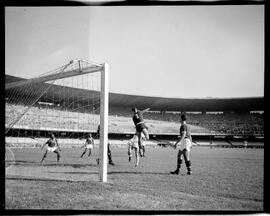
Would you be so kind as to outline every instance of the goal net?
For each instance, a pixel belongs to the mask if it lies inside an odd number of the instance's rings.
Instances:
[[[104,142],[104,137],[107,138],[107,125],[105,116],[108,112],[108,103],[105,106],[104,101],[109,102],[103,97],[108,95],[107,91],[104,95],[104,91],[108,89],[101,85],[104,81],[104,69],[106,64],[100,64],[84,60],[73,60],[66,64],[54,70],[31,79],[24,79],[14,82],[5,83],[5,133],[7,145],[32,145],[37,146],[44,142],[48,137],[48,133],[54,133],[59,141],[59,145],[64,147],[69,145],[82,146],[85,141],[85,137],[90,133],[96,133],[99,123],[101,127],[100,143]],[[100,154],[104,154],[101,148]]]

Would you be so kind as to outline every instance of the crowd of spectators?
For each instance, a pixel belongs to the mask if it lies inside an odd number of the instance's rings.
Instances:
[[[96,114],[76,112],[67,111],[59,109],[55,109],[55,107],[51,107],[47,108],[35,106],[27,107],[22,105],[6,104],[6,127],[8,127],[14,122],[16,127],[20,128],[24,127],[27,129],[39,129],[46,128],[57,129],[80,130],[89,130],[89,126],[94,124],[97,125],[99,121],[99,116]],[[91,122],[88,122],[90,118]]]
[[[254,113],[215,113],[217,114],[199,113],[195,114],[191,113],[187,113],[188,123],[192,125],[208,129],[209,130],[215,132],[230,134],[264,134],[264,114]],[[147,112],[143,114],[145,119],[162,121],[171,122],[180,122],[180,114],[176,112],[175,113],[171,112]],[[120,110],[113,110],[112,115],[117,116],[130,116],[130,111],[126,109]]]
[[[207,128],[212,131],[215,131],[228,134],[264,134],[264,119],[263,114],[252,114],[248,113],[244,114],[236,113],[226,113],[224,114],[190,114],[189,117],[190,121],[189,119],[190,124],[202,127]]]
[[[82,130],[88,130],[90,124],[97,126],[99,122],[99,115],[90,111],[78,112],[63,110],[58,107],[51,107],[47,108],[38,106],[26,107],[22,105],[7,104],[6,105],[6,128],[8,123],[12,122],[12,119],[21,119],[16,122],[16,126],[32,129],[51,128],[57,129]],[[214,133],[237,134],[264,134],[264,114],[253,114],[247,113],[243,114],[237,113],[207,114],[197,114],[187,113],[188,124],[198,127],[205,128]],[[109,117],[110,125],[120,132],[124,132],[125,128],[118,128],[125,125],[132,130],[131,115],[130,109],[113,108],[109,110]],[[144,119],[150,121],[152,120],[169,123],[179,123],[180,113],[147,112],[144,115]],[[118,123],[122,121],[122,124]]]

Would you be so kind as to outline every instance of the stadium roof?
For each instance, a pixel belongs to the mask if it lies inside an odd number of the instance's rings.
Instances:
[[[154,97],[146,96],[132,95],[113,93],[109,93],[109,104],[110,108],[114,107],[121,108],[125,109],[126,108],[136,107],[140,109],[144,109],[149,107],[153,110],[179,111],[188,111],[192,112],[203,111],[264,111],[264,97],[233,98],[192,98],[188,99],[184,98],[174,98]],[[70,92],[69,96],[72,97],[89,93],[89,91],[81,89],[70,88],[69,92]],[[19,81],[24,79],[8,75],[5,75],[5,83],[9,83]],[[48,94],[55,94],[55,92],[49,91]],[[57,86],[53,89],[56,90]]]
[[[219,98],[203,99],[195,99],[173,98],[151,97],[130,95],[118,94],[110,93],[110,106],[117,106],[119,105],[123,107],[136,107],[140,109],[144,109],[149,107],[153,110],[179,111],[194,111],[192,112],[201,111],[255,111],[260,111],[264,110],[264,101],[262,97],[238,98],[229,98],[223,99]]]

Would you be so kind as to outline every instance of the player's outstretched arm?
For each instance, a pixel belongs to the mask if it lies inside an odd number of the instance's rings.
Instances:
[[[181,138],[179,139],[174,143],[173,147],[176,149],[178,143],[180,142]]]
[[[149,108],[145,109],[141,111],[143,113],[148,111],[149,110],[151,109]]]
[[[191,148],[194,146],[198,146],[198,144],[194,142],[191,142]]]
[[[82,148],[86,148],[87,144],[87,140],[86,140],[83,146],[82,147]]]
[[[44,147],[47,143],[48,142],[46,142],[42,144],[41,149],[45,148]]]
[[[190,134],[189,138],[192,144],[192,136]]]

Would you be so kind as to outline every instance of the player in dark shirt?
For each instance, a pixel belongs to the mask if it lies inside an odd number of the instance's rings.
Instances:
[[[192,145],[192,139],[191,134],[189,128],[186,123],[186,116],[185,114],[181,114],[181,120],[180,133],[180,137],[176,142],[174,146],[174,147],[178,149],[177,162],[177,169],[174,171],[170,173],[173,174],[179,174],[181,165],[182,163],[182,155],[184,158],[187,169],[188,170],[187,175],[191,175],[192,174],[191,169],[191,164],[189,156]]]
[[[138,143],[140,151],[140,155],[143,155],[141,154],[142,144],[142,136],[141,134],[143,133],[147,141],[148,139],[149,141],[149,137],[148,128],[145,124],[143,118],[143,113],[149,110],[151,108],[148,108],[142,111],[138,110],[135,106],[133,109],[132,107],[133,117],[132,117],[136,130],[136,131],[138,138]]]
[[[59,151],[61,151],[59,146],[58,143],[58,142],[53,133],[51,133],[50,136],[49,140],[47,140],[47,142],[42,145],[42,150],[46,144],[47,146],[47,148],[45,152],[41,161],[42,162],[43,162],[47,155],[47,152],[53,152],[57,154],[57,161],[58,163],[60,159],[60,155]]]
[[[91,152],[94,147],[94,139],[92,137],[91,133],[88,135],[87,136],[85,144],[85,149],[81,156],[80,155],[81,159],[83,156],[87,151],[88,149],[89,151],[88,157],[92,156],[91,155]]]
[[[115,165],[112,160],[112,156],[110,148],[110,144],[108,141],[107,148],[108,162],[110,165]],[[99,140],[100,134],[100,125],[98,125],[97,134],[96,136]],[[98,165],[99,163],[99,158],[96,159],[97,163]]]

